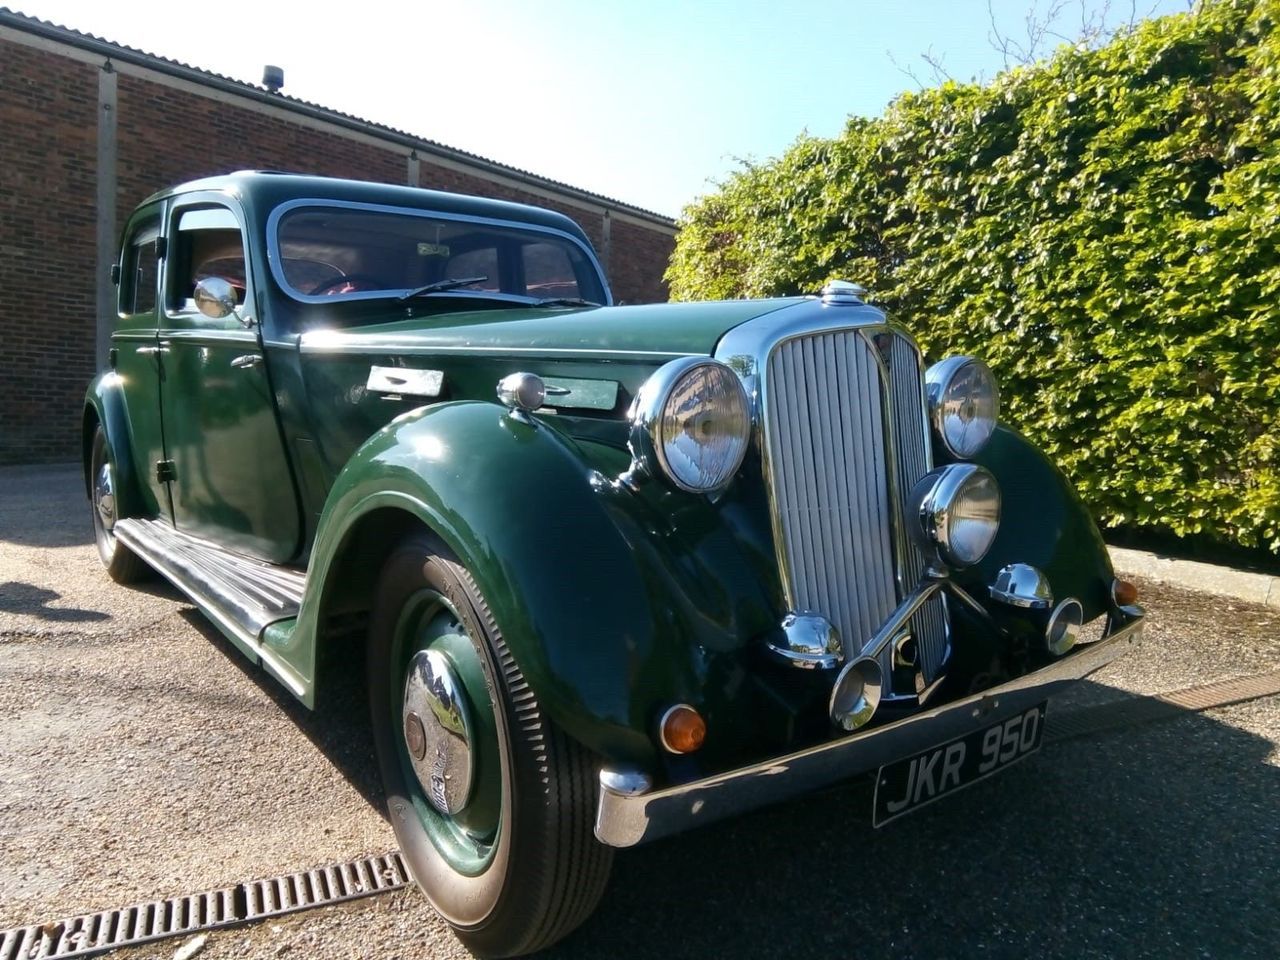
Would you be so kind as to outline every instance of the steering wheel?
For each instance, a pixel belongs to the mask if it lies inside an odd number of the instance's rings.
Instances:
[[[362,290],[385,289],[386,285],[382,279],[367,273],[352,273],[337,276],[324,281],[309,291],[309,295],[329,295],[354,292]]]

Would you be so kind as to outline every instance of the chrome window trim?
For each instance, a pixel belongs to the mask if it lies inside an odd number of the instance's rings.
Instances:
[[[408,287],[385,291],[364,291],[334,296],[311,296],[297,291],[284,278],[278,234],[280,220],[288,213],[301,207],[331,208],[412,216],[512,229],[558,237],[571,243],[581,250],[595,270],[603,291],[603,306],[613,305],[613,299],[607,276],[590,245],[568,232],[538,224],[443,212],[422,208],[331,199],[303,197],[286,201],[274,207],[266,222],[268,264],[273,278],[280,289],[293,300],[306,304],[334,303],[361,300],[387,299],[409,291]],[[510,298],[514,305],[534,303],[539,299],[510,294],[496,294],[502,298]]]

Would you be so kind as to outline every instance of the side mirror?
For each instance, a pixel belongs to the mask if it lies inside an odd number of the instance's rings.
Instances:
[[[233,315],[248,327],[251,322],[245,320],[237,311],[237,300],[235,289],[229,281],[221,277],[214,276],[202,279],[195,285],[194,298],[197,309],[204,315],[213,319],[220,319]]]

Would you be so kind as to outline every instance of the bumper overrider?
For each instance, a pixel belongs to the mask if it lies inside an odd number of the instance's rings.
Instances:
[[[1080,643],[1059,659],[1039,669],[975,695],[787,755],[697,781],[651,790],[649,777],[639,771],[606,767],[601,772],[595,834],[602,843],[621,848],[674,834],[799,795],[850,778],[1017,716],[1123,654],[1141,637],[1144,622],[1141,608],[1129,605],[1111,613],[1105,637],[1090,643]]]

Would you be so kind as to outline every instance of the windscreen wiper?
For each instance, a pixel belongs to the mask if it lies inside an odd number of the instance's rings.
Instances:
[[[489,280],[487,276],[476,276],[478,277],[442,279],[409,291],[398,298],[399,303],[433,293],[446,291]]]
[[[535,301],[531,306],[540,307],[564,306],[593,307],[602,306],[599,303],[581,298],[569,297],[560,297],[558,298],[545,298]]]

